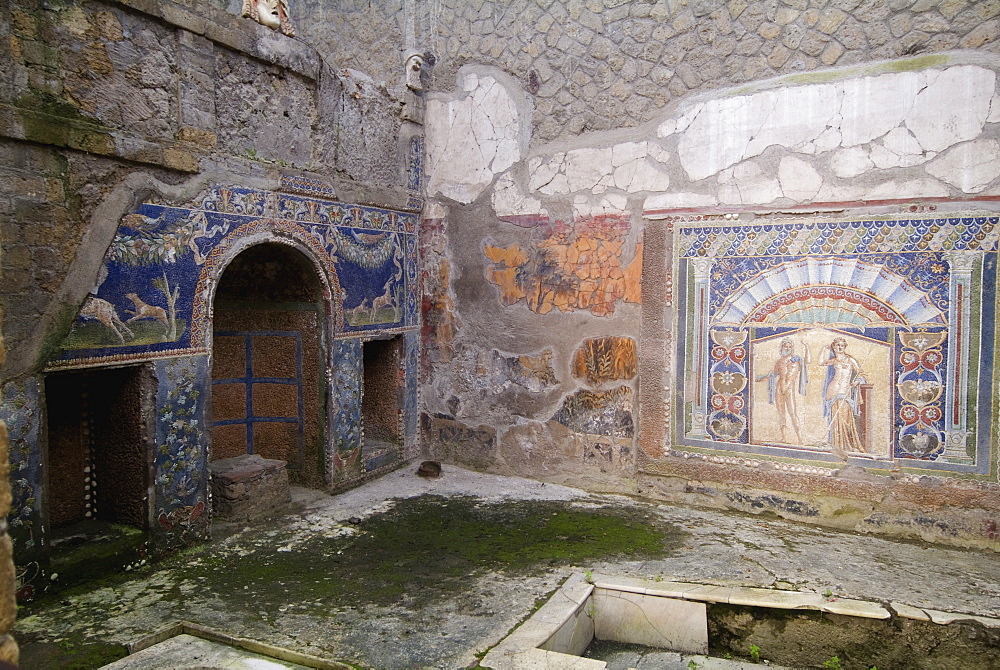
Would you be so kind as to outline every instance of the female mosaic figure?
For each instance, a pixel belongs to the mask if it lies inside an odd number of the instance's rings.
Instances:
[[[847,340],[837,336],[829,347],[824,347],[820,355],[818,365],[827,366],[826,376],[823,389],[823,413],[828,422],[830,443],[834,454],[843,459],[850,452],[865,452],[859,430],[859,418],[860,412],[858,386],[866,382],[858,361],[847,353]]]

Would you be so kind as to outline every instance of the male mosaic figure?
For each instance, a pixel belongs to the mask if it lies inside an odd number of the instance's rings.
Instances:
[[[768,380],[768,393],[769,403],[776,406],[780,419],[782,439],[786,443],[799,445],[803,443],[801,435],[801,422],[799,416],[798,396],[807,394],[809,353],[808,348],[804,348],[806,354],[805,359],[794,353],[794,342],[788,337],[782,339],[779,352],[780,356],[775,362],[772,370],[769,374],[757,376],[756,381]]]

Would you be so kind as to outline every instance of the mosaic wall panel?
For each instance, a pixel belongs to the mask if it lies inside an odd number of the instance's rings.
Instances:
[[[416,457],[419,453],[418,436],[418,427],[419,379],[420,333],[415,331],[405,333],[405,372],[403,408],[404,434],[404,459]]]
[[[208,324],[213,280],[234,245],[258,233],[275,232],[291,238],[311,250],[314,260],[323,266],[332,286],[338,334],[394,331],[417,324],[416,237],[417,214],[379,208],[351,205],[289,194],[243,189],[215,188],[193,208],[179,208],[148,202],[123,218],[104,260],[97,289],[88,297],[62,346],[62,353],[48,366],[53,369],[204,352],[211,332]]]
[[[996,256],[999,226],[997,217],[948,218],[724,226],[699,224],[678,228],[679,368],[676,433],[677,444],[811,459],[893,465],[982,473],[989,472],[990,440],[994,422],[991,396],[994,374]]]
[[[155,514],[156,522],[151,532],[153,545],[165,549],[183,546],[195,540],[207,539],[209,526],[208,501],[208,470],[209,452],[205,402],[210,379],[207,356],[196,356],[157,361],[155,365],[157,385],[154,466]]]
[[[11,511],[7,518],[8,532],[16,559],[16,584],[18,600],[30,600],[44,589],[43,559],[46,542],[42,514],[45,493],[42,488],[42,453],[34,447],[38,442],[41,429],[41,389],[38,379],[29,378],[3,385],[0,406],[0,419],[6,423],[9,435],[9,457],[12,498]]]
[[[335,367],[332,387],[334,415],[332,419],[333,426],[334,444],[327,470],[333,480],[350,479],[360,474],[360,460],[362,441],[361,401],[363,377],[361,340],[355,339],[345,339],[334,342],[334,360],[338,362]]]

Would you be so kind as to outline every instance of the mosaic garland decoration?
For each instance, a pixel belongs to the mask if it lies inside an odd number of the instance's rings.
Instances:
[[[225,253],[248,238],[267,232],[290,239],[310,253],[330,282],[337,336],[397,331],[417,323],[416,240],[417,213],[341,203],[285,193],[216,187],[192,208],[171,207],[148,202],[123,218],[103,262],[97,287],[87,298],[62,345],[61,354],[47,367],[57,369],[149,360],[205,352],[212,287],[221,263],[230,260]],[[290,190],[328,196],[333,191],[321,184],[291,178],[283,185]]]
[[[678,444],[829,461],[905,462],[908,466],[980,473],[988,472],[995,305],[996,258],[1000,225],[996,216],[937,219],[771,224],[745,226],[691,225],[678,229],[679,306],[682,337],[678,349],[681,396],[676,399]]]

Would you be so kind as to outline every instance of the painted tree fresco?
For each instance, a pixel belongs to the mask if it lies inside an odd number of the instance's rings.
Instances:
[[[513,305],[523,301],[531,311],[542,314],[557,310],[561,312],[588,310],[595,316],[612,316],[619,302],[639,303],[642,260],[642,246],[639,242],[630,262],[625,260],[625,250],[631,228],[630,217],[626,214],[606,214],[579,218],[572,227],[559,220],[552,222],[546,219],[533,222],[538,238],[528,249],[516,244],[502,247],[487,241],[482,251],[488,262],[486,279],[500,288],[500,300],[505,305]]]
[[[682,324],[687,334],[680,351],[683,397],[677,399],[684,421],[677,436],[680,444],[841,462],[853,459],[891,463],[902,459],[914,466],[970,472],[986,472],[992,409],[987,393],[993,374],[994,311],[998,218],[997,217],[776,224],[746,226],[686,225],[679,230],[678,261],[681,277]]]

